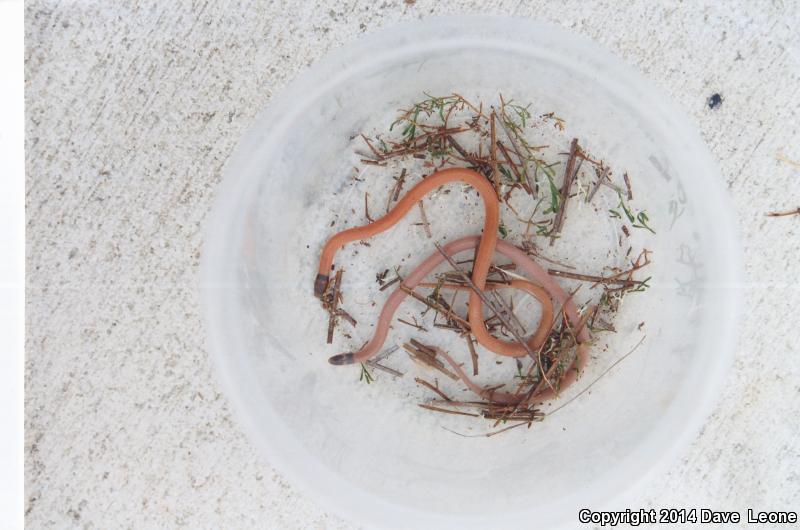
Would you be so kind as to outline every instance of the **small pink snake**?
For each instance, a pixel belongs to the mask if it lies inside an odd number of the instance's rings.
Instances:
[[[413,187],[387,215],[368,225],[339,232],[328,240],[323,251],[315,284],[315,295],[321,297],[328,283],[328,275],[336,250],[348,242],[377,234],[392,226],[429,191],[452,181],[466,182],[478,190],[484,202],[486,218],[483,235],[463,237],[444,246],[442,251],[451,256],[470,249],[477,249],[473,266],[473,282],[481,289],[486,289],[486,278],[493,254],[497,252],[509,258],[539,284],[515,279],[508,287],[522,289],[535,296],[542,304],[543,316],[535,333],[527,342],[534,351],[540,348],[549,333],[552,316],[552,302],[545,294],[559,303],[570,324],[577,329],[580,320],[575,305],[554,279],[522,250],[497,238],[497,227],[499,223],[499,205],[493,188],[486,178],[470,169],[454,168],[434,173]],[[336,355],[329,359],[330,364],[341,365],[366,361],[377,354],[386,340],[391,322],[396,311],[408,294],[401,288],[397,288],[391,294],[382,308],[373,336],[367,344],[358,351]],[[470,292],[468,315],[470,326],[479,343],[501,355],[519,357],[528,353],[521,344],[503,341],[489,335],[481,312],[482,302],[475,292]],[[458,364],[445,352],[438,350],[470,389],[483,397],[498,402],[517,404],[522,399],[519,395],[495,391],[487,392],[469,379]],[[569,368],[577,363],[577,368],[582,369],[588,357],[589,332],[584,325],[577,331],[578,346],[575,359],[564,370],[564,375],[558,382],[562,390],[576,379],[576,372]],[[428,257],[401,282],[402,286],[412,290],[446,258],[437,251]],[[547,387],[530,398],[540,402],[554,395],[554,389]]]

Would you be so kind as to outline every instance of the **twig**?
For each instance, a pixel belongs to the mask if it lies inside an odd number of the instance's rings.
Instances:
[[[458,323],[464,331],[469,331],[470,327],[469,322],[457,315],[451,310],[438,303],[433,302],[405,285],[401,284],[400,289],[432,309],[443,314],[447,319]]]
[[[644,249],[637,258],[634,265],[629,269],[619,272],[607,277],[603,277],[603,282],[614,280],[627,275],[628,277],[626,281],[635,281],[630,278],[634,272],[650,264],[649,257],[650,251]],[[602,282],[598,282],[591,287],[593,287]],[[644,262],[640,263],[643,256],[644,258]]]
[[[623,174],[624,181],[627,189],[627,197],[629,201],[633,201],[633,195],[629,177],[626,171]]]
[[[379,161],[383,159],[383,154],[382,154],[376,149],[375,148],[367,137],[362,133],[360,136],[361,136],[378,161]]]
[[[357,321],[346,311],[344,309],[338,308],[336,312],[337,315],[342,317],[350,323],[353,327],[357,327]]]
[[[439,388],[424,380],[420,378],[415,378],[415,382],[430,389],[444,399],[445,402],[453,402],[453,400],[443,393]]]
[[[410,343],[404,343],[403,347],[412,359],[419,361],[439,371],[453,380],[458,380],[458,376],[446,368],[442,362],[435,358],[436,353],[435,350],[431,350],[427,347],[424,348],[416,346],[421,343],[418,343],[412,339]]]
[[[453,97],[458,98],[459,101],[468,107],[476,113],[480,117],[485,117],[482,112],[481,108],[476,107],[465,98],[457,93],[453,92],[452,95]],[[482,108],[482,102],[481,105]]]
[[[366,361],[366,364],[375,369],[383,371],[392,375],[396,377],[403,377],[404,375],[403,373],[378,363],[375,359]]]
[[[491,292],[495,300],[511,318],[514,323],[518,325],[522,335],[526,334],[527,332],[522,324],[516,315],[513,310],[513,297],[511,300],[512,306],[508,307],[497,292],[496,290],[491,291]]]
[[[771,217],[777,217],[795,215],[800,215],[800,207],[796,208],[798,209],[788,211],[780,212],[771,212],[766,214],[766,216]]]
[[[391,207],[391,203],[397,201],[400,193],[404,184],[406,175],[406,168],[403,168],[399,177],[396,178],[395,185],[387,200],[386,211],[388,213]]]
[[[428,332],[426,331],[428,330],[418,324],[414,323],[412,323],[401,318],[396,319],[400,322],[424,332]]]
[[[426,288],[430,288],[449,289],[460,290],[469,289],[469,287],[466,283],[455,281],[455,278],[447,278],[451,280],[451,283],[441,282],[443,283],[423,282],[419,283],[417,287]],[[486,284],[487,289],[490,287],[508,287],[509,282],[504,281],[487,281]]]
[[[528,344],[522,338],[517,332],[489,300],[485,293],[475,285],[467,273],[458,267],[454,260],[448,255],[438,243],[434,243],[435,247],[445,258],[454,269],[459,272],[471,288],[479,297],[495,314],[501,321],[506,328],[511,332],[514,337],[526,351],[530,356],[538,364],[542,374],[547,380],[544,369],[541,365],[541,356],[536,354]]]
[[[503,143],[499,139],[496,143],[497,145],[518,181],[525,184],[527,187],[529,184],[519,171],[516,163],[512,161],[511,157],[507,149]],[[531,194],[533,193],[533,189],[527,189],[528,193]]]
[[[531,422],[526,421],[519,423],[515,424],[505,427],[502,429],[482,434],[473,434],[469,435],[463,434],[443,426],[442,425],[442,429],[462,437],[471,438],[476,438],[491,437],[502,433],[523,425],[531,426]]]
[[[399,346],[393,345],[377,355],[371,360],[375,362],[379,362],[389,357],[393,353],[399,349]]]
[[[472,361],[473,371],[473,376],[477,376],[479,372],[478,363],[478,357],[472,338],[470,334],[464,334],[465,338],[467,342],[471,357]]]
[[[418,203],[422,221],[422,225],[428,238],[432,238],[432,235],[430,229],[428,220],[425,212],[424,205],[422,199]]]
[[[332,299],[329,308],[329,320],[327,334],[327,344],[331,344],[333,341],[333,337],[334,329],[336,324],[337,310],[340,294],[341,278],[342,280],[343,269],[339,269],[335,274],[332,292]]]
[[[531,422],[524,422],[512,425],[511,425],[497,431],[486,433],[486,438],[501,434],[512,429],[519,427],[523,425],[528,425],[530,428]]]
[[[497,147],[495,123],[496,115],[493,109],[490,116],[490,133],[491,137],[490,158],[491,167],[492,171],[491,175],[491,179],[494,185],[495,189],[499,197],[499,179],[497,175],[498,171],[497,162]]]
[[[633,280],[620,279],[617,277],[606,277],[582,274],[572,272],[553,269],[548,269],[548,273],[553,276],[563,277],[572,279],[595,282],[595,285],[612,283],[616,284],[633,285],[641,284],[644,282]]]
[[[437,407],[425,404],[418,404],[419,407],[438,412],[450,414],[467,416],[474,417],[481,417],[477,414],[459,411],[450,410]]]
[[[471,164],[486,176],[490,178],[491,166],[483,160],[467,151],[451,136],[448,136],[448,141],[454,149],[458,152],[461,157],[460,160]],[[460,158],[454,156],[454,158]]]
[[[379,291],[383,291],[387,289],[394,284],[400,281],[402,279],[399,275],[389,281],[384,283],[379,289]]]
[[[576,174],[575,167],[576,159],[579,149],[577,138],[573,138],[571,143],[569,157],[566,166],[563,184],[561,190],[559,206],[551,233],[550,246],[554,244],[556,237],[561,231],[564,221],[570,190]]]
[[[371,223],[374,222],[374,218],[373,220],[369,213],[368,200],[368,192],[365,192],[364,199],[365,216],[367,220]]]
[[[586,202],[590,203],[594,196],[597,192],[603,182],[607,179],[609,171],[609,167],[605,167],[599,175],[599,177],[597,181],[591,190],[587,197]]]
[[[516,142],[514,137],[505,126],[504,119],[500,119],[499,123],[509,141],[514,152],[519,157],[525,179],[534,197],[538,195],[538,182],[532,182],[528,170],[528,160],[524,160],[524,158],[519,147]],[[505,112],[505,102],[501,94],[500,96],[501,104],[501,114],[504,118],[508,119]]]

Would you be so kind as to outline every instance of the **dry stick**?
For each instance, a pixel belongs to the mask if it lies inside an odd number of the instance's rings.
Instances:
[[[523,250],[525,250],[528,255],[534,256],[540,259],[549,263],[553,264],[570,269],[575,269],[575,267],[552,259],[546,257],[536,252],[534,248],[525,248],[524,249],[525,245],[523,245]]]
[[[471,103],[465,98],[457,93],[453,92],[452,91],[451,95],[459,100],[460,104],[468,106],[472,110],[480,117],[485,117],[482,112],[482,101],[481,104],[481,109],[477,107]],[[460,110],[464,108],[462,106]]]
[[[566,402],[547,414],[551,415],[563,408],[579,397],[588,390],[612,369],[635,351],[642,343],[646,337],[644,334],[639,341],[634,347],[605,370],[586,387]]]
[[[399,197],[399,194],[402,189],[405,179],[407,169],[403,168],[400,175],[396,180],[395,185],[393,189],[390,193],[387,202],[386,209],[387,214],[391,207],[391,203],[397,201]]]
[[[544,419],[544,414],[537,409],[532,409],[530,410],[524,410],[510,414],[508,414],[503,411],[486,411],[481,415],[486,419],[495,420],[499,419],[502,421],[526,421],[524,422],[541,421]]]
[[[471,357],[472,361],[473,371],[473,376],[477,376],[479,372],[478,365],[478,357],[472,338],[470,334],[463,334],[467,342]]]
[[[800,215],[800,207],[797,208],[797,209],[789,211],[781,212],[771,212],[766,214],[766,216],[771,217],[777,217],[795,215]]]
[[[558,349],[553,363],[547,371],[548,376],[554,375],[560,368],[562,362],[567,361],[565,365],[569,366],[575,361],[580,343],[576,341],[565,349],[563,345],[564,335],[564,326],[562,325],[558,338]],[[544,381],[540,381],[537,385],[533,386],[529,392],[529,395],[524,402],[526,402],[539,394],[544,389]],[[566,349],[568,353],[572,351],[574,348],[574,354],[565,359],[562,359],[562,355]],[[563,377],[566,370],[560,374],[559,381]]]
[[[493,402],[479,401],[445,401],[437,399],[432,399],[427,403],[435,405],[444,405],[457,408],[472,408],[491,413],[495,413],[503,411],[510,408],[510,406],[506,404],[501,404]]]
[[[375,362],[379,362],[389,357],[393,353],[399,349],[399,346],[393,345],[377,355],[371,360]]]
[[[447,318],[459,324],[464,331],[469,331],[470,327],[469,322],[455,314],[452,310],[446,308],[442,305],[431,301],[413,290],[402,284],[401,283],[400,289],[432,309],[443,314]]]
[[[498,140],[497,145],[514,174],[520,183],[522,183],[524,188],[528,193],[529,195],[533,195],[533,190],[527,177],[527,174],[523,177],[518,168],[516,163],[513,162],[508,151],[503,143]],[[523,166],[523,172],[524,170],[524,164]]]
[[[397,276],[391,280],[383,284],[379,289],[379,291],[383,291],[385,290],[392,285],[400,281],[401,277],[399,275]]]
[[[375,148],[367,137],[362,133],[360,135],[367,145],[368,147],[376,157],[377,160],[379,161],[383,159],[383,155],[376,149]]]
[[[422,199],[418,203],[419,208],[422,220],[422,225],[428,238],[432,238],[432,235],[430,229],[428,220],[425,212],[424,205]]]
[[[357,327],[357,322],[348,312],[343,309],[339,308],[336,312],[337,315],[342,317],[350,323],[353,327]]]
[[[448,140],[451,145],[461,156],[461,160],[472,164],[481,171],[488,176],[492,168],[483,159],[471,154],[458,143],[452,136],[447,136]]]
[[[417,360],[439,371],[456,382],[459,379],[458,376],[446,368],[442,362],[435,358],[435,351],[431,352],[427,351],[415,346],[414,344],[404,343],[403,348],[408,352],[410,357],[414,360]]]
[[[638,270],[650,264],[651,263],[648,258],[649,251],[645,249],[637,258],[634,266],[629,269],[612,275],[608,277],[603,278],[604,283],[610,281],[615,280],[623,276],[628,275],[627,282],[636,282],[631,279],[633,273]],[[644,263],[639,263],[642,257],[644,255]],[[602,282],[598,282],[594,284],[591,286],[593,287]]]
[[[474,157],[456,141],[451,135],[446,138],[451,145],[463,158],[468,160],[468,161]]]
[[[427,345],[413,338],[409,340],[410,344],[417,349],[435,358],[437,354],[435,348]]]
[[[490,120],[490,130],[491,140],[490,161],[492,171],[490,180],[493,182],[495,189],[499,197],[499,179],[497,175],[498,170],[497,165],[497,146],[496,137],[495,118],[496,116],[494,110],[492,110]]]
[[[497,431],[486,433],[485,437],[491,437],[496,435],[503,434],[502,433],[523,425],[528,425],[529,428],[532,422],[523,422],[517,424],[511,425]],[[540,419],[536,421],[542,421]]]
[[[449,330],[457,332],[463,332],[463,329],[461,327],[453,325],[437,323],[434,323],[433,326],[437,328]]]
[[[627,190],[627,198],[630,202],[631,201],[633,200],[633,196],[632,189],[629,178],[627,172],[624,172],[623,175],[624,180]]]
[[[540,364],[531,366],[528,372],[528,377],[533,373],[534,366],[538,367],[543,377],[536,386],[532,386],[525,396],[515,407],[511,412],[516,412],[522,405],[528,406],[531,399],[537,395],[546,381],[549,387],[557,394],[558,392],[549,381],[548,376],[554,371],[552,366],[546,373]],[[580,288],[580,286],[571,292],[567,298],[562,304],[557,313],[562,314],[566,319],[566,306],[573,298]],[[537,352],[538,359],[541,360],[541,354],[548,341],[544,341]],[[558,321],[559,320],[554,318],[548,331],[548,335],[552,333]],[[495,425],[499,424],[500,420],[498,420]],[[519,391],[516,393],[519,395]]]
[[[543,367],[541,365],[541,356],[534,353],[532,349],[494,306],[483,291],[477,287],[467,273],[458,267],[454,260],[448,255],[438,243],[433,243],[437,249],[455,270],[459,272],[471,288],[479,297],[495,314],[507,329],[511,332],[514,337],[526,351],[533,360],[536,361],[545,380],[547,380]]]
[[[585,160],[591,163],[592,164],[596,167],[603,167],[603,162],[602,160],[598,161],[593,159],[585,153],[586,152],[581,151],[578,156],[583,160]]]
[[[366,218],[370,223],[374,222],[374,219],[372,219],[369,213],[368,202],[368,192],[365,192],[364,199],[365,214]]]
[[[445,394],[436,386],[420,378],[415,377],[415,382],[430,389],[444,399],[445,402],[452,402],[454,401]]]
[[[332,295],[333,296],[329,310],[329,320],[327,334],[327,344],[331,344],[333,341],[333,335],[336,322],[337,310],[339,298],[339,293],[343,271],[343,269],[339,269],[336,273],[334,280]]]
[[[407,169],[403,168],[393,195],[393,201],[398,201],[400,193],[404,184],[406,176],[406,170]]]
[[[577,347],[580,343],[577,336],[584,327],[586,326],[589,319],[599,306],[599,305],[593,306],[589,305],[581,316],[577,324],[574,328],[570,325],[565,311],[562,311],[563,317],[563,322],[567,322],[567,330]]]
[[[403,373],[393,369],[380,364],[373,359],[366,361],[366,364],[371,367],[385,372],[396,377],[403,377]]]
[[[620,279],[612,277],[606,277],[582,274],[575,273],[568,271],[564,271],[553,269],[548,269],[548,273],[553,276],[562,277],[579,280],[595,282],[595,285],[600,284],[606,284],[610,283],[628,285],[630,286],[644,283],[640,281]]]
[[[605,167],[599,177],[597,182],[595,184],[587,197],[586,202],[590,203],[592,199],[599,189],[602,183],[607,179],[609,171],[609,167]]]
[[[538,186],[536,183],[532,182],[527,168],[528,166],[528,162],[523,160],[524,158],[513,136],[509,132],[505,125],[503,120],[501,119],[499,123],[510,143],[515,153],[519,158],[522,166],[525,179],[534,196],[538,196]],[[501,112],[505,117],[505,103],[501,96]]]
[[[450,410],[437,407],[425,404],[418,404],[419,407],[438,412],[450,414],[467,416],[474,417],[480,417],[480,415],[466,412]]]
[[[496,290],[492,290],[491,293],[497,305],[501,308],[501,312],[507,315],[512,317],[513,322],[517,324],[522,331],[520,336],[524,335],[526,331],[524,327],[518,319],[513,311],[513,307],[509,308],[505,303],[500,297]],[[513,303],[513,297],[512,300]],[[502,334],[502,328],[501,331]]]
[[[450,406],[470,408],[471,407],[481,409],[489,409],[508,408],[509,405],[492,402],[470,400],[472,401],[458,401],[454,400],[447,403]],[[434,399],[429,402],[435,404],[445,404],[445,403],[439,400]]]
[[[576,159],[579,148],[577,138],[573,138],[571,143],[569,157],[566,166],[564,178],[564,182],[561,189],[559,208],[554,223],[552,235],[550,241],[550,247],[554,244],[557,234],[559,234],[562,228],[567,204],[569,197],[569,193],[576,175],[575,166]]]
[[[438,287],[441,289],[452,289],[457,290],[461,288],[468,287],[466,283],[458,281],[454,278],[447,278],[452,281],[449,283],[420,282],[417,286],[421,288],[434,288]],[[486,287],[508,287],[509,282],[503,281],[486,281]]]
[[[428,331],[423,327],[418,324],[412,323],[401,318],[396,319],[400,322],[424,332]]]
[[[476,438],[491,437],[502,433],[523,425],[528,425],[529,428],[533,422],[529,421],[523,421],[523,422],[511,425],[497,431],[490,432],[481,434],[470,434],[472,435],[463,434],[443,426],[442,425],[442,429],[459,436],[469,438]],[[540,419],[535,421],[541,421]]]
[[[455,301],[458,294],[458,290],[454,290],[449,304],[441,300],[441,296],[440,293],[437,293],[437,301],[441,303],[445,307],[450,311],[455,305]],[[441,327],[438,326],[436,321],[439,313],[435,313],[434,318],[434,326]],[[455,331],[460,331],[460,327],[455,327]],[[449,322],[446,324],[451,327]],[[435,289],[440,289],[439,287],[435,287]]]

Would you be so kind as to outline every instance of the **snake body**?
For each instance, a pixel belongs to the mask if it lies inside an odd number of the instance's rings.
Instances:
[[[347,243],[376,235],[389,229],[402,219],[405,214],[430,192],[451,182],[463,182],[475,188],[483,201],[485,218],[482,236],[468,236],[449,243],[441,249],[450,256],[476,247],[471,280],[481,290],[486,290],[486,280],[495,251],[509,258],[537,282],[516,279],[504,287],[520,289],[534,296],[541,303],[542,313],[537,329],[526,341],[531,350],[539,350],[549,334],[553,319],[553,300],[558,301],[573,328],[578,325],[579,318],[574,304],[555,280],[523,251],[507,242],[498,239],[499,205],[496,193],[491,183],[477,172],[464,168],[451,168],[434,173],[412,187],[386,215],[369,224],[345,230],[333,235],[326,243],[321,254],[318,272],[314,285],[315,296],[322,297],[326,291],[335,253]],[[391,294],[382,308],[372,339],[357,352],[339,354],[329,358],[332,364],[340,365],[366,361],[378,353],[386,339],[391,321],[396,311],[408,294],[399,286]],[[491,335],[487,329],[483,315],[483,303],[478,293],[470,289],[467,321],[478,343],[501,356],[520,357],[529,353],[522,344],[499,339]],[[413,289],[445,259],[438,251],[429,256],[400,283],[408,289]],[[583,327],[578,333],[579,346],[576,361],[581,368],[585,361],[589,332]],[[448,355],[442,356],[456,369],[460,377],[469,385],[474,385]],[[560,382],[562,388],[575,378],[571,369]],[[504,397],[496,394],[493,399]]]

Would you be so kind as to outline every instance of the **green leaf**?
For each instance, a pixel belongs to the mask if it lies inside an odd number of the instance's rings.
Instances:
[[[626,216],[631,223],[635,222],[636,218],[627,206],[622,198],[621,194],[619,197],[620,199],[619,205],[623,210]]]
[[[501,237],[504,239],[508,236],[509,232],[507,228],[502,221],[501,222],[498,227],[498,231]]]
[[[546,174],[548,180],[550,193],[550,208],[544,213],[554,213],[558,211],[560,203],[560,190],[556,187],[554,182],[552,178],[549,174]]]
[[[367,369],[364,363],[360,363],[361,365],[361,371],[359,379],[359,381],[364,381],[368,384],[372,384],[370,383],[374,381],[374,378]]]
[[[514,177],[505,166],[499,164],[498,169],[501,173],[507,180],[512,181],[512,182],[516,180]]]

